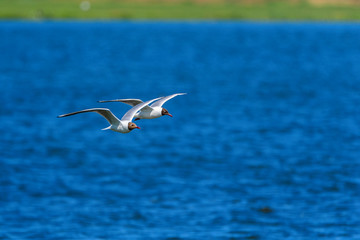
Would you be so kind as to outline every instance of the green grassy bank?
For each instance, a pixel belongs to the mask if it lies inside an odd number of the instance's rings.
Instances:
[[[191,1],[172,2],[156,1],[151,2],[147,1],[140,2],[113,0],[90,0],[82,4],[80,0],[0,0],[0,18],[4,19],[104,19],[191,19],[248,20],[320,20],[351,21],[360,19],[360,6],[316,6],[305,3],[292,3],[280,2],[249,4],[240,4],[233,1],[218,3],[195,3]]]

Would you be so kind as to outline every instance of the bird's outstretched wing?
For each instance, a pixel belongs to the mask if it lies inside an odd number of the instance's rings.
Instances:
[[[159,100],[150,105],[150,107],[160,107],[167,101],[179,95],[184,95],[187,93],[175,93],[177,94],[168,95],[170,96],[163,97]]]
[[[66,114],[60,115],[59,114],[58,118],[65,117],[81,113],[90,112],[95,112],[101,115],[111,124],[115,124],[119,122],[120,121],[109,109],[103,108],[94,108],[90,109],[87,109],[79,111]]]
[[[125,115],[120,119],[123,121],[131,121],[136,113],[140,110],[145,107],[152,102],[157,100],[161,98],[156,98],[151,100],[150,100],[139,104],[130,109],[129,111],[125,113]]]
[[[129,105],[134,107],[135,106],[141,103],[143,103],[143,101],[139,99],[116,99],[112,100],[104,100],[98,101],[99,103],[114,102],[120,102],[125,103]]]
[[[106,100],[98,101],[99,103],[114,102],[121,102],[129,105],[134,107],[135,106],[141,103],[143,103],[143,101],[139,99],[115,99],[113,100]],[[152,107],[151,107],[147,105],[141,110],[152,110]]]

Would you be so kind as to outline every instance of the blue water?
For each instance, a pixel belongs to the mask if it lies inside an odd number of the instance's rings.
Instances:
[[[72,22],[0,22],[0,239],[360,239],[360,24],[266,23],[218,23]],[[99,130],[109,125],[100,115],[89,113],[58,119],[57,115],[93,107],[108,107],[120,118],[130,107],[121,103],[99,104],[97,100],[120,98],[140,98],[145,100],[177,92],[188,92],[167,102],[165,106],[174,117],[165,116],[154,120],[142,120],[137,123],[143,129],[126,134]]]

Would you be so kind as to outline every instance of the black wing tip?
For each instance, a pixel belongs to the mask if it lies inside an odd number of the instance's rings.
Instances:
[[[96,102],[101,103],[113,102],[117,102],[121,100],[122,99],[118,100],[120,99],[116,99],[112,100],[100,100]]]

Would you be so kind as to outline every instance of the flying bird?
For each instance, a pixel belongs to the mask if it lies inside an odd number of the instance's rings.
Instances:
[[[125,113],[123,117],[122,117],[120,121],[109,109],[105,108],[97,108],[87,109],[79,111],[66,114],[60,115],[57,117],[60,118],[65,117],[81,113],[90,112],[95,112],[103,116],[110,124],[110,126],[106,128],[102,129],[103,130],[107,130],[109,129],[116,132],[124,133],[128,133],[134,129],[136,129],[134,128],[141,129],[136,124],[132,122],[132,120],[137,112],[152,102],[157,100],[161,98],[157,98],[142,103],[135,106]]]
[[[167,116],[174,117],[168,112],[169,111],[161,106],[167,101],[177,96],[181,95],[185,95],[187,93],[177,93],[167,96],[163,97],[153,103],[149,106],[146,106],[139,111],[139,112],[134,115],[135,119],[136,122],[136,120],[145,119],[152,119],[160,117],[164,115],[169,115]],[[136,106],[142,103],[143,103],[143,101],[139,99],[117,99],[113,100],[107,100],[97,101],[101,103],[110,102],[122,102],[132,106]]]

